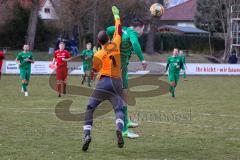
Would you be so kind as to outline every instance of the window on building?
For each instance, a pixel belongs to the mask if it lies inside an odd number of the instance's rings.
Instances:
[[[50,12],[50,8],[44,8],[44,12],[49,14]]]

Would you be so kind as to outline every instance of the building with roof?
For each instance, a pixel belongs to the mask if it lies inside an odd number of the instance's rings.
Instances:
[[[56,11],[54,7],[54,0],[39,0],[39,7],[40,7],[39,11],[39,15],[41,19],[46,20],[54,20],[58,19],[58,17]],[[20,0],[21,5],[27,8],[31,6],[32,2],[32,0]]]
[[[55,7],[54,8],[54,4],[53,0],[44,0],[44,1],[40,6],[39,14],[41,19],[46,20],[57,20],[58,18]]]
[[[168,32],[180,34],[188,34],[186,35],[192,34],[190,35],[194,34],[198,34],[203,35],[209,34],[209,32],[199,29],[195,27],[187,27],[179,26],[169,25],[165,25],[159,28],[160,33],[161,32]]]
[[[56,0],[39,0],[39,15],[41,19],[46,20],[54,20],[58,19],[57,12],[56,14],[55,4],[54,6]],[[32,4],[32,0],[19,0],[15,1],[11,0],[13,1],[7,1],[3,4],[1,4],[0,9],[0,19],[4,20],[8,18],[9,17],[4,16],[5,14],[1,13],[3,12],[7,12],[5,8],[10,9],[14,8],[14,6],[17,2],[21,4],[24,8],[30,8]],[[2,17],[3,15],[4,17]]]
[[[175,32],[181,34],[207,34],[209,33],[205,31],[197,28],[196,27],[194,23],[195,19],[195,15],[197,7],[197,0],[188,0],[175,6],[170,8],[167,8],[165,12],[161,18],[160,19],[160,25],[159,30],[162,32]]]
[[[196,11],[196,1],[198,0],[189,0],[185,2],[170,8],[166,9],[165,13],[163,15],[160,19],[161,20],[161,24],[166,25],[184,26],[186,26],[195,27],[194,23],[194,19]]]
[[[188,0],[168,0],[167,3],[168,7],[167,5],[168,8],[173,7],[182,3],[186,2]]]

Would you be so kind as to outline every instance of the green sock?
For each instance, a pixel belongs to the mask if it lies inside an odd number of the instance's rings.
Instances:
[[[170,93],[174,92],[173,91],[173,86],[170,86],[169,89]]]
[[[88,85],[90,85],[91,81],[91,77],[89,75],[88,77]]]
[[[122,107],[124,108],[123,112],[124,110],[124,123],[123,132],[129,131],[128,130],[128,126],[127,128],[128,120],[128,110],[127,106]]]
[[[175,88],[176,87],[170,86],[170,92],[174,98],[175,95],[174,92],[175,92]]]
[[[27,84],[23,83],[22,82],[22,87],[24,92],[28,91],[27,90]]]
[[[184,71],[183,76],[184,80],[186,77],[186,73]]]
[[[172,97],[175,97],[175,87],[173,87]]]
[[[28,85],[30,84],[26,83],[26,91],[28,91]]]

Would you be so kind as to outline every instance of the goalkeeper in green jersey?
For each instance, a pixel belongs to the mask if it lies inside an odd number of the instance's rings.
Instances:
[[[183,69],[183,65],[182,58],[178,56],[178,49],[175,48],[173,51],[173,55],[168,57],[167,61],[166,72],[168,69],[168,79],[170,83],[170,94],[171,92],[173,99],[175,96],[175,89],[179,80],[180,72],[181,69]]]
[[[179,54],[178,56],[182,59],[183,65],[183,69],[182,67],[183,73],[183,77],[185,81],[187,81],[186,76],[186,56],[182,50],[181,51],[180,49]]]
[[[88,86],[91,87],[91,79],[92,63],[94,53],[92,49],[90,48],[92,48],[92,44],[91,43],[87,43],[86,45],[86,49],[81,52],[80,56],[82,57],[83,61],[83,69],[84,73],[82,81],[82,83],[83,85],[87,76],[87,78]]]
[[[133,52],[137,55],[139,59],[142,63],[143,69],[146,69],[147,64],[142,53],[141,46],[140,46],[138,38],[143,34],[144,26],[143,22],[142,21],[138,19],[134,19],[133,23],[128,27],[122,27],[122,36],[121,49],[120,47],[121,53],[121,57],[122,75],[124,99],[125,102],[127,102],[127,98],[128,80],[128,66],[130,59],[131,56]],[[129,119],[128,112],[128,108],[126,103],[124,106],[124,114],[125,114],[123,134],[124,137],[132,138],[136,138],[140,136],[139,135],[129,131],[128,128],[133,128],[138,126],[138,124],[133,122]],[[115,26],[111,26],[106,29],[106,31],[110,38],[112,38],[115,30]]]
[[[33,56],[32,57],[32,53],[33,52],[29,51],[29,45],[26,45],[26,43],[23,47],[23,51],[19,53],[18,54],[16,60],[16,61],[19,65],[20,71],[20,76],[22,83],[22,92],[24,92],[25,96],[28,96],[28,90],[27,88],[29,83],[31,72],[31,63],[34,63]]]

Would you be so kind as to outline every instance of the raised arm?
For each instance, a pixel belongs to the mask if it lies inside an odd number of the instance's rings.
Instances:
[[[119,11],[117,7],[115,5],[114,7],[113,5],[112,10],[115,20],[115,29],[116,27],[113,38],[113,42],[119,47],[117,48],[120,48],[121,38],[122,33],[122,29],[120,19]]]

